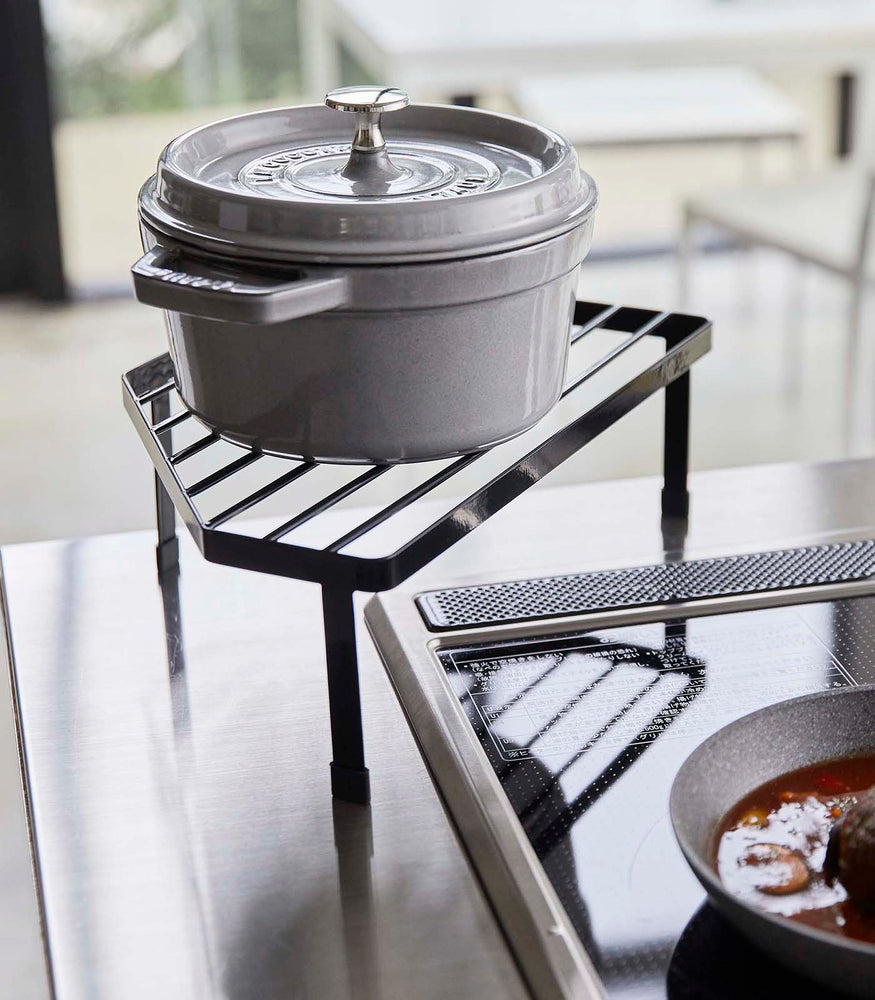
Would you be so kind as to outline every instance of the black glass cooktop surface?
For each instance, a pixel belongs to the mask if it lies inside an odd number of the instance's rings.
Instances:
[[[875,598],[860,598],[543,637],[443,649],[439,655],[452,685],[524,829],[613,1000],[655,1000],[801,997],[814,987],[799,982],[739,938],[704,902],[704,894],[676,847],[668,815],[668,795],[674,775],[691,750],[722,725],[769,703],[828,688],[875,681]],[[830,994],[817,987],[820,999]]]

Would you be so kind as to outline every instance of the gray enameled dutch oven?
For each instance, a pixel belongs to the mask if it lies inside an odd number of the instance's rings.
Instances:
[[[240,116],[201,127],[170,142],[138,200],[145,255],[132,267],[137,298],[165,310],[178,389],[193,413],[227,439],[269,453],[338,462],[401,462],[445,457],[484,448],[517,435],[538,421],[558,400],[564,377],[578,268],[590,245],[597,194],[593,181],[579,170],[574,149],[556,134],[520,119],[464,108],[413,104],[395,89],[349,88],[329,94],[326,105],[287,108]],[[393,111],[388,142],[381,132],[381,113]],[[357,114],[352,144],[348,120],[339,110]]]

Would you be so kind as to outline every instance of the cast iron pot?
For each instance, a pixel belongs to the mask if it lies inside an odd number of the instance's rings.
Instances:
[[[140,195],[139,210],[145,256],[132,267],[137,298],[165,310],[178,391],[200,420],[228,440],[273,454],[335,462],[384,463],[442,458],[488,447],[527,430],[554,406],[563,386],[578,269],[590,245],[597,193],[567,143],[554,133],[518,119],[455,107],[411,106],[399,91],[356,88],[328,95],[329,108],[356,112],[358,129],[352,142],[342,140],[343,117],[323,107],[292,108],[237,117],[200,128],[170,143]],[[392,143],[382,140],[380,112],[398,110]]]
[[[725,816],[743,797],[761,785],[789,771],[838,758],[875,752],[875,684],[829,691],[785,701],[750,714],[726,726],[700,745],[683,764],[673,784],[670,801],[671,820],[682,852],[716,908],[754,944],[797,973],[857,997],[871,998],[875,993],[875,946],[836,935],[763,911],[726,891],[713,865],[715,838]]]

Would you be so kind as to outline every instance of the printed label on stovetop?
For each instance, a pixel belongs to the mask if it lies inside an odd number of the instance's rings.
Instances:
[[[772,611],[765,634],[755,612],[725,618],[628,627],[553,639],[539,637],[501,649],[494,646],[445,651],[442,656],[459,694],[470,704],[502,760],[569,757],[597,746],[621,748],[666,739],[705,737],[721,725],[766,704],[814,691],[856,683],[847,670],[795,609]]]

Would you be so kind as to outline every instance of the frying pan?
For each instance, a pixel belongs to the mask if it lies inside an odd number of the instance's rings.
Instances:
[[[871,999],[875,994],[875,945],[854,941],[762,911],[731,895],[720,882],[712,862],[714,838],[726,813],[742,798],[757,787],[789,771],[841,757],[875,752],[875,684],[827,691],[782,702],[753,713],[726,726],[700,745],[683,764],[671,788],[670,817],[682,852],[716,908],[749,940],[786,966],[814,980],[852,995]]]

